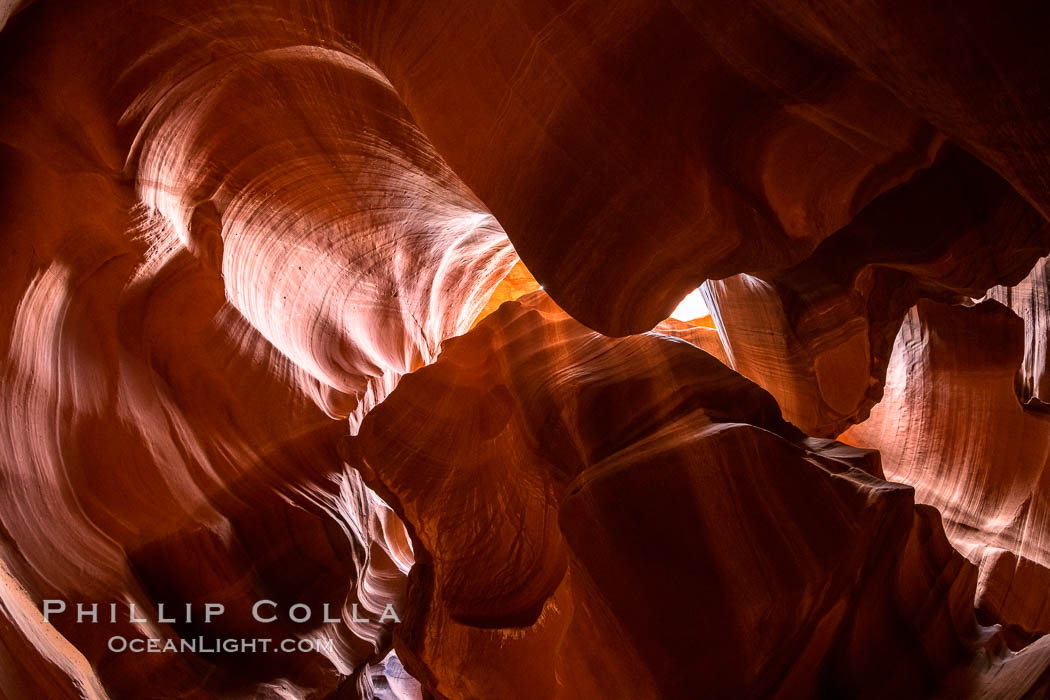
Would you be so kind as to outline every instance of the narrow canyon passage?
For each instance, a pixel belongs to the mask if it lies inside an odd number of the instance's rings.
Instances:
[[[1039,698],[1050,694],[1050,398],[1047,387],[1050,304],[1050,9],[1035,3],[744,2],[479,0],[8,0],[0,5],[0,698],[454,698]]]

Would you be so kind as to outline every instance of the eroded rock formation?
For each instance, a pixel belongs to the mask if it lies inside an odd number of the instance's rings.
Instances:
[[[569,698],[734,696],[1023,697],[1050,693],[1047,352],[1050,154],[1048,11],[1036,3],[745,2],[465,0],[408,1],[0,0],[0,520],[0,694],[6,697]],[[273,638],[331,642],[325,651],[121,653],[110,639]],[[136,607],[150,622],[44,616],[44,600]],[[212,604],[228,609],[218,621],[160,621],[162,609]],[[666,318],[700,284],[711,316]],[[267,623],[248,612],[263,599],[283,614]],[[308,621],[286,614],[297,603],[315,612]]]
[[[7,566],[30,598],[138,605],[140,611],[212,601],[232,611],[218,624],[161,625],[148,631],[126,621],[105,629],[64,616],[53,627],[75,645],[78,670],[90,663],[109,693],[132,698],[152,687],[169,694],[331,691],[389,650],[390,623],[374,621],[386,603],[400,603],[412,556],[400,522],[342,461],[336,445],[352,425],[405,373],[431,360],[442,339],[465,331],[516,258],[499,226],[429,147],[385,79],[353,53],[323,46],[317,35],[303,45],[300,27],[267,39],[233,10],[210,17],[219,44],[200,40],[202,29],[159,14],[123,25],[117,8],[74,8],[109,23],[116,53],[92,62],[92,48],[51,34],[88,19],[47,16],[56,7],[30,7],[19,34],[18,56],[6,64],[9,106],[4,113],[6,183],[3,406],[4,489],[0,496]],[[200,633],[216,638],[274,635],[335,640],[332,653],[277,656],[119,655],[106,646],[111,635],[185,638]],[[243,604],[262,599],[341,610],[342,623],[259,625]],[[108,103],[85,97],[96,85],[109,85]],[[243,49],[246,34],[259,40],[251,53]],[[371,620],[356,622],[353,605]]]
[[[972,307],[921,302],[909,314],[896,341],[883,401],[873,409],[870,419],[846,432],[843,439],[853,444],[879,448],[889,478],[915,485],[919,501],[935,506],[942,513],[949,538],[957,549],[982,567],[982,584],[977,605],[992,618],[1022,630],[1023,639],[1049,631],[1042,609],[1046,604],[1050,557],[1050,510],[1047,506],[1048,480],[1047,462],[1050,457],[1050,418],[1040,404],[1021,405],[1014,386],[1024,352],[1024,323],[996,301],[985,301]]]
[[[707,283],[707,294],[733,367],[762,385],[775,395],[791,421],[812,435],[836,436],[852,424],[864,420],[872,406],[880,399],[890,353],[905,313],[922,297],[952,301],[980,295],[997,283],[1018,284],[1050,243],[1050,225],[997,175],[966,154],[950,148],[933,166],[900,187],[874,200],[848,225],[829,238],[807,259],[794,267],[762,277],[742,275]]]
[[[369,414],[351,448],[369,481],[403,515],[417,546],[410,586],[411,616],[397,632],[399,652],[416,675],[446,697],[690,697],[697,693],[715,696],[920,696],[949,676],[965,675],[976,650],[1002,664],[1027,664],[1029,659],[1009,656],[1000,639],[978,628],[972,608],[978,571],[947,544],[936,509],[914,505],[911,488],[883,480],[877,454],[805,436],[782,419],[772,397],[697,348],[654,333],[614,341],[571,320],[540,293],[504,306],[464,337],[449,341],[436,363],[405,378],[388,399]],[[1050,661],[1050,646],[1029,651],[1038,669]],[[1037,677],[1008,690],[1042,690]]]

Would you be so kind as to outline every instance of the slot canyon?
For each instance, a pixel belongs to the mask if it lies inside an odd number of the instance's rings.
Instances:
[[[799,0],[0,0],[0,699],[560,700],[744,698],[1050,698],[1050,6],[1043,2]]]

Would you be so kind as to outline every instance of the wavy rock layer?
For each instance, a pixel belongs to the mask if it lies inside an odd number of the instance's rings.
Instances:
[[[1048,489],[1046,257],[1050,249],[1050,54],[1046,7],[1033,2],[791,2],[335,0],[0,0],[0,270],[0,690],[21,697],[508,697],[694,697],[698,695],[1017,696],[1047,692]],[[43,598],[139,605],[223,602],[233,611],[260,599],[334,606],[342,621],[267,626],[233,613],[218,627],[48,624],[38,612]],[[278,636],[335,640],[334,652],[302,655],[118,655],[106,650],[109,635],[183,637],[203,632],[229,637]],[[662,319],[701,282],[716,326]],[[389,602],[404,610],[405,626],[354,620],[353,605],[375,614]],[[843,439],[884,451],[885,476],[874,452],[829,441],[856,423]]]
[[[1050,263],[1050,258],[1042,258],[1032,269],[1027,277],[1016,286],[1000,286],[989,290],[986,298],[996,300],[1008,307],[1023,319],[1025,326],[1025,349],[1021,372],[1018,378],[1018,393],[1023,402],[1035,399],[1044,403],[1050,403],[1050,365],[1047,352],[1050,347],[1050,282],[1047,275],[1047,268]]]
[[[415,544],[417,563],[410,576],[411,618],[396,632],[399,651],[417,677],[446,697],[695,697],[699,677],[705,693],[756,697],[824,694],[874,697],[922,695],[944,681],[957,690],[989,683],[1008,666],[1026,681],[1007,688],[1020,694],[1033,689],[1050,658],[1050,647],[1042,644],[1017,657],[1005,651],[1000,638],[978,628],[972,606],[978,571],[949,546],[934,508],[914,505],[912,488],[882,480],[877,454],[807,437],[782,419],[773,398],[697,348],[657,333],[613,341],[584,328],[538,293],[502,307],[465,336],[449,341],[436,363],[403,379],[398,388],[367,416],[351,446],[368,479],[403,518]]]
[[[439,151],[504,225],[524,262],[562,308],[595,329],[615,335],[646,330],[668,315],[678,300],[705,279],[790,267],[847,223],[867,204],[929,163],[947,134],[1004,178],[1044,215],[1050,213],[1045,110],[1050,51],[1039,30],[1046,10],[1033,2],[1007,8],[978,2],[954,3],[949,7],[920,2],[903,9],[881,0],[864,0],[846,11],[836,3],[814,0],[791,2],[684,3],[647,0],[577,2],[570,7],[519,0],[487,4],[442,0],[420,8],[413,2],[384,3],[382,13],[356,9],[350,29],[391,80]]]
[[[337,688],[349,676],[369,685],[368,663],[389,667],[390,623],[375,622],[387,602],[400,605],[412,553],[398,518],[342,462],[337,443],[402,374],[430,360],[442,339],[466,330],[516,258],[499,226],[427,144],[386,80],[346,45],[324,43],[318,28],[286,27],[270,12],[250,21],[231,7],[177,23],[175,10],[146,7],[133,23],[122,19],[133,7],[80,7],[61,17],[57,5],[39,4],[19,15],[6,48],[2,148],[5,211],[0,356],[4,357],[0,406],[3,550],[14,598],[134,604],[155,618],[158,604],[223,603],[229,612],[221,625],[95,626],[60,616],[52,630],[22,608],[7,617],[12,648],[38,647],[44,657],[15,653],[4,666],[3,686],[60,698],[75,684],[130,698],[157,691],[179,698],[208,693],[308,695]],[[333,653],[282,655],[116,654],[106,649],[109,636],[193,637],[332,638]],[[343,623],[259,624],[247,615],[253,601],[265,599],[342,610]],[[101,22],[102,55],[90,44],[62,40],[62,29]],[[38,642],[57,631],[75,646]],[[350,611],[355,603],[372,622],[358,623]],[[65,673],[67,691],[57,692],[54,678]]]
[[[706,292],[732,367],[770,391],[782,406],[787,418],[811,435],[836,436],[852,424],[862,421],[882,395],[887,365],[903,317],[919,298],[958,300],[981,295],[994,284],[1018,284],[1050,243],[1050,225],[1001,178],[966,154],[949,148],[932,168],[872,202],[851,223],[826,240],[809,258],[788,270],[761,277],[742,275],[705,284]]]
[[[897,339],[888,373],[885,396],[868,420],[845,433],[842,439],[852,444],[880,449],[888,478],[915,486],[917,500],[935,506],[942,514],[949,539],[966,557],[981,565],[982,577],[977,604],[990,618],[1016,628],[1022,640],[1049,631],[1043,610],[1046,604],[1050,557],[1050,509],[1046,500],[1050,487],[1050,417],[1040,404],[1021,405],[1015,393],[1015,381],[1024,353],[1024,323],[994,300],[971,307],[922,302],[909,313]]]
[[[43,16],[68,29],[92,27],[91,40],[72,43],[104,51],[79,57],[80,70],[109,61],[115,79],[169,75],[173,66],[218,66],[233,48],[264,77],[274,61],[285,63],[292,57],[358,55],[386,76],[439,152],[504,225],[526,265],[564,309],[598,330],[615,334],[644,331],[668,315],[677,300],[706,279],[788,268],[845,225],[867,204],[930,163],[947,135],[1003,177],[1042,214],[1050,212],[1045,115],[1050,51],[1039,30],[1046,10],[1034,2],[1005,6],[969,1],[943,7],[922,1],[901,9],[883,0],[864,0],[847,11],[825,0],[686,4],[669,0],[590,0],[567,7],[524,0],[484,3],[457,0],[333,3],[316,0],[291,6],[265,0],[233,4],[123,0],[85,8],[62,0],[40,0],[14,17],[26,24]],[[113,83],[89,81],[74,88],[93,105],[122,96],[109,90]],[[329,83],[303,100],[323,107],[340,85]],[[181,35],[216,52],[197,53],[172,38]]]

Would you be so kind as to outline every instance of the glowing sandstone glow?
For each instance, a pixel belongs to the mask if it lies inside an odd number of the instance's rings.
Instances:
[[[1050,47],[1046,4],[978,2],[596,0],[557,4],[530,0],[0,0],[0,696],[14,698],[690,699],[699,697],[1020,698],[1050,695],[1050,354]]]

